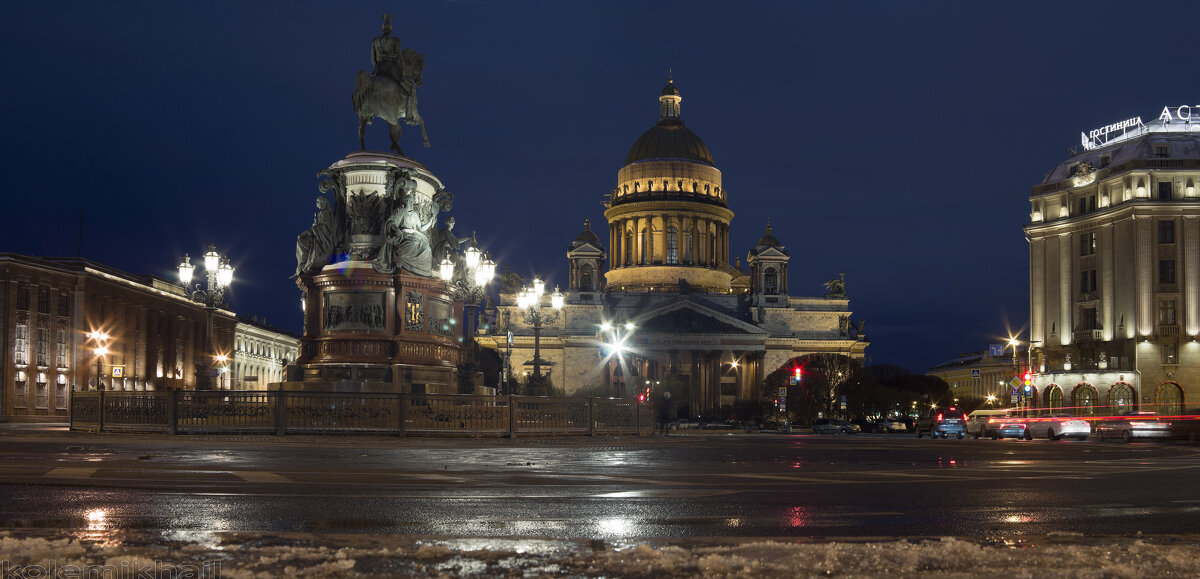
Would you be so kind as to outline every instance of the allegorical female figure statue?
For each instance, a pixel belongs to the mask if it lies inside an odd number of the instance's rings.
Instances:
[[[328,200],[323,197],[318,197],[316,201],[317,212],[314,217],[314,224],[298,236],[296,247],[297,269],[291,278],[295,278],[304,273],[308,273],[319,269],[328,263],[334,246],[335,228],[333,214],[330,208]]]
[[[385,242],[378,256],[372,263],[374,269],[382,273],[391,274],[400,269],[404,269],[415,275],[429,277],[433,276],[432,263],[432,251],[426,231],[436,223],[437,212],[433,211],[429,219],[422,219],[419,211],[416,206],[414,195],[409,194],[403,206],[395,210],[384,225]]]

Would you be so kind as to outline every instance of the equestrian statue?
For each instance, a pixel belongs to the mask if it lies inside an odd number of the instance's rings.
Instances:
[[[365,150],[364,128],[377,116],[388,124],[392,151],[404,156],[399,144],[402,119],[406,124],[420,127],[424,146],[429,149],[430,143],[423,120],[417,110],[416,90],[422,83],[424,56],[410,48],[401,49],[399,38],[392,36],[391,14],[384,14],[382,34],[372,41],[372,63],[375,69],[369,74],[362,69],[357,72],[352,104],[359,119],[358,132],[361,150]]]

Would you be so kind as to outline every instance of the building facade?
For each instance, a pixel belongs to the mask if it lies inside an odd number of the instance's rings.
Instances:
[[[617,184],[606,200],[604,239],[585,221],[584,230],[567,248],[568,281],[561,315],[540,330],[541,371],[566,393],[586,392],[617,397],[667,380],[688,385],[690,415],[706,414],[742,402],[763,400],[763,378],[800,356],[831,352],[862,360],[868,342],[861,326],[853,324],[842,280],[829,281],[822,297],[789,296],[787,268],[789,253],[767,226],[764,235],[746,255],[745,270],[739,258],[731,265],[729,196],[707,145],[682,122],[680,92],[670,81],[659,95],[659,121],[634,142],[617,174]],[[507,356],[516,376],[533,369],[535,335],[516,299],[524,279],[509,275],[494,313],[496,324],[478,342]]]
[[[1200,114],[1200,107],[1166,107],[1159,119],[1145,124],[1139,117],[1083,134],[1083,151],[1060,163],[1032,188],[1030,221],[1024,228],[1030,251],[1030,325],[1031,363],[1041,404],[1053,408],[1070,407],[1083,414],[1118,413],[1138,408],[1172,414],[1200,399],[1200,201],[1196,191],[1200,175],[1200,125],[1190,122],[1191,111]]]
[[[1012,382],[1014,377],[1022,376],[1027,363],[1027,353],[1024,348],[1018,347],[1014,353],[1007,346],[997,346],[998,350],[991,349],[981,352],[965,353],[954,359],[937,365],[929,369],[925,374],[942,379],[950,386],[953,397],[957,400],[973,397],[987,401],[997,407],[1012,407],[1026,404],[1022,385],[1018,389]]]
[[[0,421],[66,421],[72,392],[85,389],[134,390],[195,389],[197,382],[197,364],[211,363],[205,344],[209,312],[188,298],[181,286],[150,276],[135,276],[88,260],[76,258],[42,258],[0,253],[0,325],[3,329],[3,342],[0,346],[0,365],[3,369],[3,395],[0,399]],[[231,312],[219,308],[212,313],[214,351],[232,354],[235,319]],[[104,355],[95,355],[99,348],[105,348]]]
[[[234,358],[230,365],[227,379],[220,382],[223,387],[238,390],[266,390],[270,384],[282,382],[284,377],[284,368],[288,363],[297,359],[299,352],[299,336],[278,329],[255,317],[238,317],[234,337]]]

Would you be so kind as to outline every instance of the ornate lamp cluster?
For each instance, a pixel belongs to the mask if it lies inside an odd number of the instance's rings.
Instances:
[[[224,291],[232,282],[234,268],[230,264],[227,256],[223,257],[216,252],[214,245],[210,244],[208,250],[203,256],[203,261],[207,275],[207,287],[202,289],[198,283],[190,291],[190,298],[209,307],[225,307]],[[185,254],[184,260],[178,266],[180,282],[186,288],[191,282],[195,268],[192,264],[189,255]]]
[[[557,285],[550,301],[551,311],[542,312],[545,283],[536,274],[532,284],[522,289],[517,296],[517,304],[524,316],[524,321],[533,327],[534,334],[533,383],[536,388],[541,388],[541,367],[545,362],[540,355],[540,335],[543,325],[552,323],[557,319],[564,304],[564,297]]]
[[[439,276],[451,291],[454,299],[473,305],[483,300],[487,288],[495,274],[496,264],[487,254],[483,254],[472,239],[470,246],[464,251],[464,263],[466,269],[464,278],[454,279],[456,263],[448,257],[444,258],[439,265]]]
[[[464,252],[463,262],[465,269],[463,277],[455,278],[456,263],[449,256],[445,257],[439,265],[438,275],[446,285],[453,299],[462,301],[465,309],[464,342],[466,347],[469,365],[474,367],[474,337],[475,309],[486,296],[487,288],[494,276],[496,264],[490,257],[479,250],[473,235],[470,244]]]
[[[225,290],[232,284],[234,268],[230,265],[229,258],[217,253],[214,245],[210,244],[208,250],[202,257],[207,276],[206,287],[202,288],[198,282],[190,291],[189,296],[192,300],[204,305],[207,315],[207,321],[205,330],[205,352],[210,360],[209,365],[197,364],[197,389],[211,389],[213,374],[228,372],[227,357],[216,353],[213,340],[214,330],[214,315],[217,307],[227,307],[224,297]],[[190,258],[186,253],[184,259],[178,266],[180,282],[186,288],[191,283],[195,267],[191,263]]]

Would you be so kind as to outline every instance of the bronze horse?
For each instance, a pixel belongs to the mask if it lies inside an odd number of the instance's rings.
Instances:
[[[361,150],[365,150],[365,126],[372,123],[374,117],[379,117],[388,123],[392,150],[403,157],[399,142],[401,131],[400,119],[403,119],[407,124],[420,126],[424,146],[429,149],[430,143],[423,120],[417,110],[416,88],[422,85],[422,76],[424,56],[410,48],[402,51],[403,67],[403,80],[400,84],[390,78],[380,75],[373,76],[362,70],[358,70],[352,101],[356,113],[359,118],[358,132]]]

